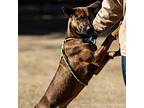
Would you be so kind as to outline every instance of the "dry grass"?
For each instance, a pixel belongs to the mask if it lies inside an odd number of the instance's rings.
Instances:
[[[40,99],[43,95],[46,89],[53,77],[58,66],[60,55],[60,46],[63,39],[57,36],[62,35],[64,34],[49,34],[52,36],[20,36],[19,39],[19,108],[33,108],[33,107]],[[93,77],[89,83],[89,85],[70,103],[68,107],[71,108],[125,108],[125,87],[122,78],[121,71],[120,58],[118,57],[113,60],[109,61],[109,62],[104,68],[99,75]],[[111,49],[117,49],[118,45],[116,41],[112,45]],[[97,44],[100,45],[100,44],[103,40],[103,38],[99,38]]]

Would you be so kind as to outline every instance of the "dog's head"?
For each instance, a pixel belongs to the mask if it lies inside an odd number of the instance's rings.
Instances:
[[[68,17],[69,18],[68,25],[68,33],[69,31],[71,35],[75,37],[84,36],[88,36],[89,34],[93,34],[94,30],[93,25],[92,27],[92,22],[93,18],[97,13],[100,10],[101,6],[101,2],[99,1],[96,2],[86,7],[82,7],[70,8],[63,8],[64,12]]]

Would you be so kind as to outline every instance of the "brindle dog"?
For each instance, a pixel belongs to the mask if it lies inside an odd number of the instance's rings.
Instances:
[[[40,101],[35,107],[36,108],[55,108],[59,105],[59,108],[66,108],[69,103],[76,97],[89,81],[92,77],[94,74],[98,74],[111,57],[112,59],[112,57],[116,55],[114,54],[111,55],[107,52],[112,42],[115,38],[115,36],[113,35],[109,35],[98,50],[97,49],[96,45],[89,41],[89,34],[92,35],[94,34],[94,30],[91,21],[90,16],[91,18],[92,13],[98,12],[101,6],[101,2],[95,2],[97,3],[91,5],[87,7],[78,7],[70,9],[71,8],[64,8],[64,12],[66,13],[69,18],[68,23],[67,33],[67,37],[64,42],[62,52],[63,50],[63,55],[61,58],[57,71],[46,92]]]

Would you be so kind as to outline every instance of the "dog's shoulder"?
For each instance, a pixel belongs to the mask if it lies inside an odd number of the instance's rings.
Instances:
[[[83,60],[81,61],[86,61],[92,58],[94,53],[94,50],[95,52],[97,48],[95,47],[97,46],[89,43],[83,42],[83,40],[73,39],[75,40],[70,40],[66,42],[64,46],[65,46],[65,50],[66,54],[69,58],[75,58]]]

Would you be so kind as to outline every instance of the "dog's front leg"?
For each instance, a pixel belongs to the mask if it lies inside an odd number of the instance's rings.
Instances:
[[[117,35],[117,30],[119,29],[116,29],[113,33],[108,36],[107,37],[104,41],[99,49],[95,52],[94,57],[94,62],[92,62],[96,65],[97,65],[98,68],[96,69],[95,74],[98,74],[109,60],[115,56],[118,56],[119,52],[118,54],[118,51],[114,52],[116,51],[110,52],[108,52],[110,46],[115,39],[116,39]]]
[[[107,52],[105,56],[103,58],[101,64],[99,64],[99,66],[95,71],[96,76],[103,68],[110,59],[112,59],[117,56],[120,56],[120,52],[118,51],[109,51],[111,52]]]
[[[111,35],[107,36],[107,37],[103,43],[102,44],[100,48],[95,52],[94,57],[94,62],[99,65],[103,62],[103,60],[107,54],[107,52],[110,46],[115,39],[115,37]]]
[[[113,41],[116,40],[116,39],[118,35],[119,30],[119,26],[109,35],[108,35],[104,41],[99,49],[95,52],[95,56],[96,60],[95,63],[97,60],[98,63],[103,61],[102,57],[103,59],[107,53],[108,50]]]

